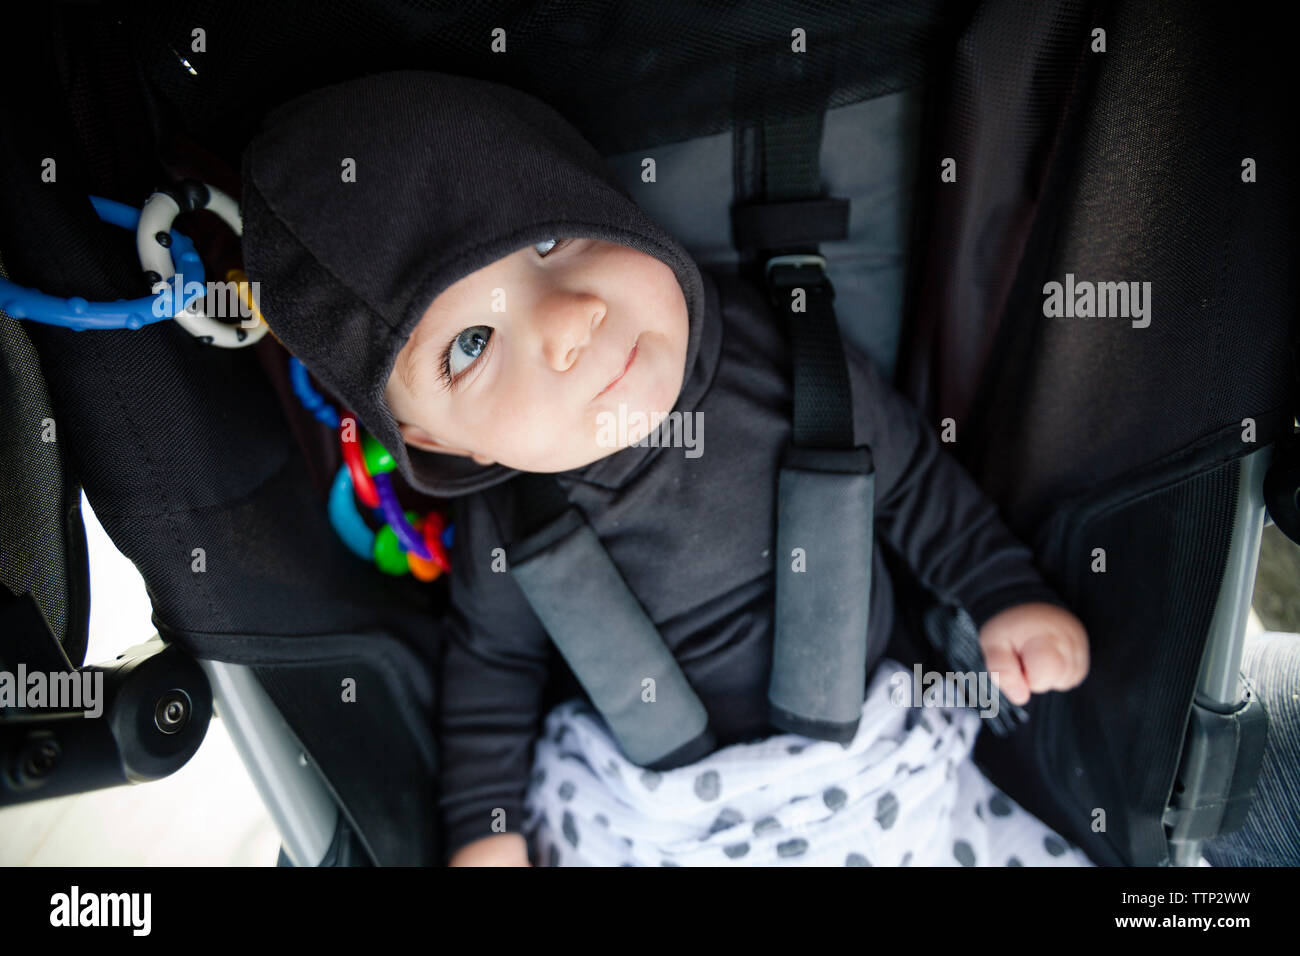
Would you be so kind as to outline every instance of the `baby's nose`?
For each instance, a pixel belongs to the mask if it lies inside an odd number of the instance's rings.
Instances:
[[[558,371],[567,371],[577,360],[582,350],[590,343],[592,334],[603,320],[605,313],[604,302],[597,297],[589,295],[575,295],[549,304],[544,310],[544,331],[543,346],[548,364]]]

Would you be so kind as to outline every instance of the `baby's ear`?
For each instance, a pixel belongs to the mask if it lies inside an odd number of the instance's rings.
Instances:
[[[491,460],[478,455],[469,450],[456,447],[442,443],[420,427],[409,423],[399,423],[399,428],[405,443],[416,448],[438,453],[463,457],[470,457],[477,463],[481,465],[490,465],[495,463]]]

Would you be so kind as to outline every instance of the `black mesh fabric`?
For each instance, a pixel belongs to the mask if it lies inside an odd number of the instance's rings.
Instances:
[[[1086,685],[1071,694],[1035,698],[1033,724],[1005,742],[983,734],[978,753],[999,785],[1102,861],[1156,865],[1167,859],[1160,816],[1169,793],[1223,563],[1231,512],[1228,463],[1274,439],[1288,426],[1295,399],[1287,364],[1300,310],[1294,280],[1296,154],[1279,118],[1289,113],[1287,58],[1266,10],[1214,4],[1025,5],[994,0],[980,6],[932,121],[929,163],[956,156],[958,181],[933,186],[927,249],[909,355],[908,388],[933,421],[956,419],[958,440],[952,449],[1000,505],[1010,526],[1034,545],[1044,575],[1079,612],[1092,640],[1093,671]],[[1135,329],[1126,318],[1046,318],[1043,285],[1068,273],[1089,281],[1150,281],[1151,325]],[[1105,576],[1086,573],[1092,547],[1107,547],[1111,568]],[[1106,29],[1106,53],[1090,52],[1091,30]],[[1242,159],[1257,161],[1258,182],[1242,182]],[[1094,809],[1107,811],[1108,830],[1093,832]],[[1255,441],[1243,441],[1245,419],[1255,422]]]
[[[1091,636],[1089,679],[1072,693],[1037,696],[1031,700],[1032,724],[1008,740],[981,735],[976,753],[1015,798],[1102,863],[1157,866],[1168,858],[1162,816],[1170,796],[1196,680],[1230,544],[1238,465],[1231,461],[1182,480],[1172,477],[1184,468],[1181,464],[1144,476],[1129,476],[1066,511],[1040,548],[1041,560],[1062,572],[1061,587]],[[1094,548],[1105,550],[1105,572],[1094,571]]]
[[[1030,228],[1036,223],[1050,223],[1059,204],[1058,192],[1045,186],[1048,174],[1069,175],[1075,154],[1063,143],[1070,130],[1062,121],[1070,104],[1087,102],[1087,31],[1100,17],[1085,0],[1027,5],[1010,0],[990,0],[981,5],[941,78],[931,87],[922,161],[929,185],[917,206],[926,223],[915,231],[923,245],[922,265],[913,276],[914,312],[904,329],[906,355],[900,363],[905,387],[926,411],[964,423],[1007,307],[1007,299],[1030,247]],[[940,171],[948,160],[955,163],[956,182],[940,181]]]
[[[605,155],[729,130],[733,123],[818,112],[917,85],[934,65],[946,59],[953,37],[970,16],[972,1],[901,0],[852,5],[825,0],[792,6],[777,0],[716,0],[687,4],[557,2],[449,3],[324,0],[305,17],[294,7],[244,2],[222,3],[219,17],[193,3],[151,1],[130,7],[138,28],[138,58],[182,129],[201,142],[220,129],[219,143],[232,159],[252,135],[259,113],[300,93],[361,74],[418,67],[500,82],[526,90],[561,112]],[[782,60],[799,56],[805,83],[783,82]],[[806,31],[808,54],[791,53],[792,30]],[[205,27],[207,52],[193,52],[192,30]],[[505,30],[505,53],[492,52],[493,30]],[[824,87],[836,90],[827,104],[814,93]]]
[[[966,164],[966,186],[958,180],[956,216],[973,220],[962,232],[981,240],[930,258],[925,283],[949,296],[937,317],[922,307],[917,325],[938,321],[927,356],[918,332],[912,360],[928,370],[909,384],[936,421],[950,415],[961,425],[955,451],[1008,511],[1014,527],[1027,535],[1044,520],[1054,502],[1190,446],[1230,423],[1253,417],[1259,426],[1255,448],[1275,437],[1291,403],[1287,363],[1298,310],[1294,281],[1295,186],[1296,151],[1277,120],[1287,110],[1281,53],[1262,14],[1217,18],[1214,5],[1178,5],[1155,17],[1143,5],[1120,2],[1072,20],[1070,53],[1055,56],[1056,33],[1042,40],[1049,52],[1019,64],[1013,88],[1029,91],[1069,85],[1071,110],[1058,116],[1045,107],[1002,127],[1000,156]],[[968,55],[979,66],[970,78],[955,77],[954,113],[941,126],[955,146],[984,136],[993,115],[1007,110],[1001,75],[1009,63],[1007,21],[994,3],[982,6]],[[1152,282],[1153,312],[1149,328],[1133,328],[1124,319],[1045,319],[1043,284],[1069,273],[1083,280]],[[1093,22],[1108,30],[1108,53],[1087,53]],[[1241,162],[1247,156],[1258,161],[1259,182],[1243,183]],[[1229,455],[1253,451],[1239,441]],[[1000,28],[979,29],[989,16]]]

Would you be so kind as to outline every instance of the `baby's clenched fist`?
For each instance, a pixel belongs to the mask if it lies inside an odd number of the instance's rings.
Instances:
[[[1007,608],[990,618],[979,631],[979,641],[988,669],[1000,690],[1016,705],[1025,705],[1032,693],[1073,688],[1082,682],[1089,670],[1089,642],[1083,623],[1069,611],[1049,603],[1033,602]]]

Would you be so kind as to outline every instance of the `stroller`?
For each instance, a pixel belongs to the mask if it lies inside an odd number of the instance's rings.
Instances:
[[[628,2],[555,12],[542,3],[426,9],[370,2],[313,4],[311,17],[240,1],[207,11],[186,0],[127,4],[52,6],[9,61],[25,88],[0,106],[0,276],[53,295],[104,301],[149,293],[131,245],[96,216],[90,194],[137,206],[159,186],[196,179],[238,197],[239,156],[265,111],[309,89],[369,72],[421,67],[510,83],[551,103],[593,142],[649,214],[683,242],[702,266],[762,278],[775,254],[822,257],[841,335],[872,357],[937,427],[956,431],[950,449],[993,499],[1092,636],[1090,679],[1071,692],[1039,695],[979,738],[975,758],[996,785],[1102,865],[1189,864],[1205,840],[1240,826],[1249,810],[1267,733],[1267,715],[1240,679],[1243,634],[1265,515],[1300,541],[1296,288],[1291,279],[1295,162],[1275,128],[1284,84],[1263,18],[1124,2],[883,2],[793,10],[765,0],[654,11]],[[446,582],[386,575],[348,551],[324,518],[339,447],[293,395],[284,348],[269,335],[248,348],[210,347],[170,321],[117,332],[78,332],[0,315],[0,669],[83,670],[90,594],[80,492],[147,583],[156,635],[104,666],[105,718],[0,713],[0,805],[161,778],[193,756],[215,709],[227,726],[280,831],[284,865],[428,865],[439,861],[434,679]],[[930,595],[902,566],[892,568],[905,632],[889,656],[941,670],[979,668],[970,617]],[[1046,319],[1046,283],[1150,281],[1148,327],[1118,316]],[[239,263],[235,236],[197,208],[175,220],[213,271]],[[644,157],[694,174],[638,192]],[[455,507],[400,488],[406,505]],[[365,703],[339,704],[347,679]]]

